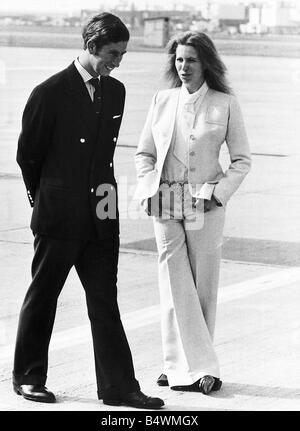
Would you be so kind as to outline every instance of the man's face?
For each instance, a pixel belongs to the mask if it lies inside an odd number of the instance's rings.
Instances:
[[[95,75],[101,75],[108,76],[114,68],[119,67],[122,60],[123,56],[126,52],[127,45],[127,41],[123,41],[115,43],[110,43],[101,47],[95,54],[90,53],[90,65]]]

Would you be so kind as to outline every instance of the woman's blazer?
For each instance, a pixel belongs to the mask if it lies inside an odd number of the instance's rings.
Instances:
[[[251,156],[241,110],[235,96],[208,89],[198,110],[198,119],[188,139],[188,181],[193,190],[199,191],[206,183],[216,184],[213,192],[215,196],[224,206],[240,185],[250,168],[251,164]],[[159,91],[154,95],[138,145],[135,157],[138,181],[134,199],[144,199],[154,196],[159,187],[162,170],[167,153],[170,146],[176,118],[176,113],[180,91],[180,87],[171,89]],[[229,152],[231,162],[228,168],[224,173],[219,162],[219,156],[221,145],[226,142]]]

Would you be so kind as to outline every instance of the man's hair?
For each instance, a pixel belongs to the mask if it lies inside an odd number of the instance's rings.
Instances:
[[[166,77],[171,83],[171,87],[178,87],[182,85],[182,83],[179,77],[175,66],[176,52],[178,45],[185,45],[194,47],[196,51],[203,68],[205,79],[209,88],[222,92],[230,94],[231,90],[227,82],[226,75],[227,68],[221,59],[213,42],[207,34],[195,31],[189,31],[174,36],[174,38],[168,43],[167,50],[169,57],[166,70]]]
[[[95,44],[97,50],[101,49],[101,47],[110,43],[115,43],[123,41],[128,41],[130,36],[127,28],[123,22],[116,16],[112,14],[104,12],[90,18],[86,25],[84,26],[82,34],[83,39],[84,43],[84,49],[88,49],[88,42],[91,41]]]

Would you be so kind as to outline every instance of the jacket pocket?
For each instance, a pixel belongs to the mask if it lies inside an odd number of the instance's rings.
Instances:
[[[227,107],[219,105],[212,105],[214,106],[209,106],[206,113],[206,122],[208,123],[221,125],[226,127],[228,119],[228,114]]]

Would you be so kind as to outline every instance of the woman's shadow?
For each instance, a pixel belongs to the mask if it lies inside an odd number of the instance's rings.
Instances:
[[[252,384],[243,383],[225,382],[223,380],[223,385],[220,391],[211,393],[211,396],[218,398],[231,398],[238,394],[239,395],[246,395],[252,397],[260,397],[284,399],[300,400],[300,388],[290,388],[278,386],[267,386]]]
[[[300,388],[291,388],[276,386],[267,386],[252,384],[247,384],[231,382],[223,382],[221,390],[215,392],[211,392],[209,396],[218,399],[230,399],[235,397],[236,395],[252,397],[260,397],[293,400],[293,401],[300,400]],[[99,409],[99,404],[102,405],[102,402],[95,398],[82,397],[78,396],[75,397],[58,394],[57,401],[61,403],[74,402],[74,404],[79,403],[87,404],[91,408],[96,410]],[[173,410],[182,410],[182,406],[176,406],[171,403],[167,403],[165,408],[160,411]],[[201,410],[203,409],[198,407],[196,408],[187,405],[184,409],[191,410]],[[209,408],[208,410],[219,410],[217,406],[214,408]],[[229,405],[225,410],[231,410]],[[188,393],[182,392],[183,395]],[[179,395],[179,392],[175,392]],[[203,410],[207,410],[205,407]]]

